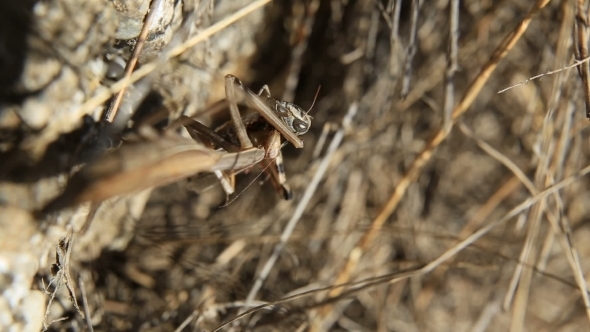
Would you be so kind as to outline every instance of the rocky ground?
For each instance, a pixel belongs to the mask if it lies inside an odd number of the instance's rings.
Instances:
[[[586,1],[392,1],[371,0],[207,1],[135,0],[41,1],[0,1],[0,318],[0,330],[21,331],[51,330],[234,331],[588,331],[590,311],[585,273],[590,269],[588,167],[587,64],[568,67],[587,56]],[[228,199],[218,183],[203,193],[189,190],[205,176],[186,178],[190,170],[207,174],[220,165],[219,154],[195,142],[190,158],[170,157],[167,151],[194,144],[186,130],[169,126],[183,114],[210,124],[229,112],[217,102],[224,98],[224,75],[234,74],[255,91],[267,83],[274,98],[293,102],[305,109],[314,118],[301,150],[287,144],[282,150],[293,200],[284,201],[259,167],[237,176],[236,193]],[[124,68],[131,60],[146,75],[131,86],[124,84]],[[115,118],[106,115],[122,86],[126,86]],[[139,37],[150,5],[152,15],[144,44]],[[155,169],[167,175],[157,181]]]

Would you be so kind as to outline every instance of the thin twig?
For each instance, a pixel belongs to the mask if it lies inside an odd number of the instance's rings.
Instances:
[[[89,332],[94,332],[93,328],[90,314],[86,291],[85,289],[85,285],[83,281],[82,275],[80,275],[78,279],[80,289],[81,289],[82,298],[83,302],[83,308],[85,316],[85,319]]]
[[[402,0],[395,0],[395,6],[391,13],[392,17],[391,35],[392,36],[390,37],[399,42],[399,29],[400,17]]]
[[[472,130],[467,127],[463,122],[459,122],[458,125],[459,129],[468,137],[475,141],[476,144],[489,155],[500,162],[512,172],[520,181],[527,189],[531,194],[535,195],[537,191],[533,183],[527,176],[512,160],[495,149],[488,144],[484,141],[476,137]]]
[[[548,239],[553,238],[556,234],[568,261],[581,294],[586,310],[587,317],[590,321],[590,298],[588,292],[588,288],[580,262],[578,253],[573,243],[570,223],[569,219],[566,215],[563,200],[559,194],[555,192],[554,197],[555,212],[547,214],[553,232],[548,234]],[[566,110],[562,113],[563,122],[560,135],[551,169],[553,176],[550,183],[552,184],[556,181],[562,178],[565,172],[564,166],[568,154],[572,153],[571,140],[574,135],[572,130],[576,108],[572,103],[567,102],[564,106]],[[566,53],[570,48],[570,40],[569,36],[571,27],[571,23],[574,18],[574,10],[569,2],[563,2],[562,6],[563,16],[559,41],[557,47],[557,54],[556,59],[564,58]],[[556,99],[567,93],[557,90],[554,94]],[[562,82],[556,84],[556,86],[561,86],[563,81],[568,79],[566,75],[561,75]],[[588,88],[586,84],[584,91],[587,94]]]
[[[411,24],[409,45],[408,45],[403,79],[402,84],[401,95],[402,101],[408,95],[410,87],[410,83],[412,72],[412,62],[416,52],[417,47],[416,43],[417,35],[418,20],[419,10],[422,4],[420,0],[413,0],[412,5]]]
[[[579,288],[585,306],[587,317],[590,322],[590,298],[588,292],[588,287],[585,279],[578,252],[575,247],[571,237],[573,237],[570,224],[569,219],[564,211],[565,207],[563,201],[558,193],[554,194],[557,212],[553,213],[561,218],[548,218],[553,229],[553,234],[558,234],[560,243],[565,253],[577,284]],[[576,109],[571,103],[567,103],[567,111],[565,114],[556,156],[553,164],[555,168],[553,182],[557,179],[561,179],[565,171],[563,168],[565,164],[567,154],[571,151],[570,146],[572,136],[571,134],[573,125],[574,113]]]
[[[444,114],[443,127],[445,130],[450,131],[452,127],[452,114],[454,103],[454,77],[458,67],[458,59],[459,19],[459,0],[453,0],[449,2],[450,16],[450,25],[449,36],[450,42],[447,60],[447,69],[445,75],[445,95],[443,113]]]
[[[393,25],[391,17],[389,16],[390,14],[386,9],[381,1],[376,1],[377,7],[381,15],[390,29],[394,28],[393,27]]]
[[[309,36],[311,35],[316,14],[320,4],[320,0],[311,0],[305,13],[300,28],[296,33],[298,37],[295,45],[292,49],[289,69],[289,73],[285,82],[285,89],[281,100],[289,101],[293,101],[294,96],[299,80],[302,63],[302,59],[303,55],[307,49]]]
[[[577,58],[582,59],[587,58],[590,54],[588,50],[588,35],[587,31],[588,25],[588,15],[587,17],[588,3],[584,0],[576,0],[576,20],[575,29],[577,33],[576,36],[577,47],[575,49]],[[586,117],[590,119],[590,68],[588,64],[584,64],[579,67],[579,73],[583,83],[585,97],[586,113]]]
[[[211,332],[219,332],[222,328],[258,311],[265,308],[292,301],[319,293],[336,289],[350,289],[349,294],[361,290],[377,285],[381,285],[386,282],[393,283],[418,275],[421,270],[414,268],[401,272],[369,278],[345,284],[333,285],[314,289],[288,296],[276,301],[262,304],[250,309],[223,323]]]
[[[322,131],[318,139],[313,152],[312,155],[312,160],[319,158],[320,154],[322,151],[326,142],[328,135],[330,131],[331,127],[330,123],[325,123],[322,129]]]
[[[189,324],[199,316],[199,312],[198,310],[194,310],[191,315],[190,315],[176,328],[174,332],[179,332],[183,330]]]
[[[77,312],[84,316],[77,302],[74,289],[70,275],[69,266],[73,243],[73,231],[69,230],[64,238],[62,238],[56,246],[56,262],[52,267],[52,272],[54,272],[54,276],[44,290],[46,294],[50,294],[50,298],[48,302],[43,322],[44,330],[47,330],[49,326],[54,322],[65,319],[66,318],[61,318],[48,323],[46,322],[51,308],[51,304],[55,298],[57,293],[63,284],[65,284],[72,302]],[[47,292],[52,283],[55,283],[55,288],[53,292]]]
[[[531,77],[528,79],[511,86],[498,91],[497,93],[500,94],[519,86],[528,84],[531,81],[542,78],[542,77],[551,75],[556,74],[565,70],[571,69],[577,67],[590,61],[590,57],[586,57],[581,60],[575,60],[575,62],[571,65],[555,70],[544,73]]]
[[[136,65],[148,35],[150,27],[151,27],[155,16],[161,12],[164,3],[163,0],[153,0],[147,14],[141,31],[138,37],[131,56],[126,66],[123,80],[128,81]],[[107,122],[112,122],[115,117],[124,94],[128,85],[125,84],[115,96],[104,117]]]

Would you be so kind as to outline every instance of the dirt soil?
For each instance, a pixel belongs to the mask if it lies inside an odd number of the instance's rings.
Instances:
[[[0,325],[1,331],[214,331],[423,331],[590,331],[590,304],[586,273],[590,271],[589,132],[590,71],[587,62],[571,66],[588,56],[588,1],[334,0],[239,1],[117,0],[0,1]],[[294,199],[284,201],[260,166],[236,175],[236,193],[228,197],[216,180],[208,191],[189,190],[219,168],[219,158],[230,156],[194,142],[182,125],[168,129],[183,114],[211,126],[229,113],[222,103],[226,74],[236,75],[255,92],[267,83],[274,98],[296,103],[314,118],[301,150],[288,143],[282,150],[285,171]],[[125,65],[129,63],[150,6],[155,15],[136,63],[137,72],[151,68],[148,75],[126,88],[115,121],[105,115],[121,86]],[[196,36],[199,42],[171,56],[169,51]],[[165,154],[188,144],[196,153],[189,155]],[[247,13],[239,11],[246,6],[260,6]],[[167,175],[156,182],[155,169]],[[233,17],[233,24],[219,26]]]

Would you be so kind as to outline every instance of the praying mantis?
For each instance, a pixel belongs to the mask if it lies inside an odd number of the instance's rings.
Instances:
[[[226,98],[229,104],[231,121],[213,131],[199,122],[187,117],[183,117],[183,123],[188,130],[192,137],[213,148],[220,148],[228,152],[247,151],[255,146],[264,149],[266,155],[259,163],[263,169],[268,172],[272,183],[284,199],[288,200],[292,198],[292,192],[287,183],[281,148],[285,145],[281,142],[281,135],[297,148],[303,148],[303,142],[299,137],[307,132],[311,125],[311,117],[298,106],[293,103],[279,100],[273,98],[267,85],[263,86],[257,94],[250,90],[236,77],[228,74],[225,78]],[[220,181],[225,192],[230,195],[235,191],[234,184],[234,176],[240,169],[229,172],[217,172],[216,175]],[[238,103],[244,103],[256,112],[241,117],[239,112]]]
[[[273,99],[267,85],[263,86],[257,94],[251,91],[234,75],[225,75],[225,91],[230,110],[231,121],[214,130],[189,117],[183,116],[181,121],[193,138],[199,140],[202,144],[193,141],[167,135],[144,142],[124,146],[109,153],[84,167],[70,179],[63,193],[48,203],[40,212],[44,214],[86,202],[100,202],[111,197],[162,185],[203,172],[214,172],[221,181],[222,186],[228,195],[234,193],[233,176],[259,163],[269,174],[272,182],[284,199],[292,199],[292,193],[286,181],[285,173],[281,149],[288,141],[297,148],[304,148],[303,140],[299,137],[307,132],[311,125],[311,116],[294,103]],[[255,111],[242,117],[238,108],[238,103],[244,103]],[[285,138],[287,142],[281,142],[281,136]]]

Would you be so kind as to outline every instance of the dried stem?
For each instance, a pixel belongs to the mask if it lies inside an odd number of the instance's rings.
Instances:
[[[412,182],[413,183],[432,156],[437,147],[446,139],[448,132],[441,128],[425,146],[417,156],[395,188],[394,192],[383,207],[377,217],[373,220],[369,229],[359,241],[350,254],[347,261],[335,280],[335,284],[342,284],[347,282],[351,277],[360,259],[382,228],[384,223],[395,210]],[[481,68],[480,72],[469,86],[460,101],[453,110],[453,121],[457,120],[465,112],[475,99],[499,63],[509,52],[524,33],[535,14],[547,5],[550,0],[538,0],[519,24],[503,40],[492,55],[487,63]],[[331,310],[328,306],[321,310],[319,320]],[[329,296],[334,297],[339,295],[339,291],[332,291]]]

